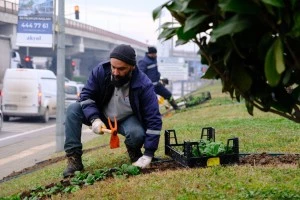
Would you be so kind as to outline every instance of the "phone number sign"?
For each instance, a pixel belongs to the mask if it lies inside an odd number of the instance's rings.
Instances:
[[[18,33],[30,33],[47,34],[52,34],[52,20],[19,20],[17,30],[18,28]]]

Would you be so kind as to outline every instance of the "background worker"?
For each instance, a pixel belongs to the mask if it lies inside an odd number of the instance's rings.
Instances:
[[[152,82],[153,83],[156,94],[157,94],[168,100],[168,101],[174,109],[174,110],[178,110],[179,108],[174,99],[171,93],[160,81],[160,72],[158,71],[157,58],[157,49],[154,47],[148,47],[148,52],[146,52],[144,58],[138,61],[138,68],[142,71],[149,77]]]
[[[63,173],[64,177],[72,176],[74,172],[83,170],[82,157],[82,152],[81,133],[82,123],[92,127],[93,132],[97,134],[103,134],[101,128],[105,126],[108,127],[108,116],[112,122],[116,116],[118,124],[118,132],[125,137],[125,143],[131,162],[136,166],[143,168],[147,167],[150,163],[158,147],[162,123],[161,116],[157,102],[157,97],[154,91],[153,85],[147,76],[136,67],[136,57],[135,50],[129,45],[122,44],[114,48],[110,54],[110,61],[101,63],[93,69],[80,95],[80,100],[70,105],[67,109],[65,127],[66,138],[64,147],[68,161],[67,167]],[[144,146],[144,154],[140,149]]]

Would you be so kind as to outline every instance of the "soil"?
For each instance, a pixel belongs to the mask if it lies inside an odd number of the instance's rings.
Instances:
[[[249,165],[254,166],[271,165],[275,166],[286,165],[296,166],[300,167],[300,154],[272,154],[263,153],[259,154],[252,154],[240,156],[238,165]],[[36,164],[35,166],[25,168],[21,171],[13,172],[9,175],[3,178],[0,182],[1,183],[20,176],[26,174],[36,171],[44,167],[63,160],[66,159],[65,156],[55,158],[46,160]],[[169,160],[163,161],[158,161],[151,163],[150,167],[142,170],[142,173],[149,173],[162,171],[167,170],[175,170],[186,167],[174,161],[170,158]],[[99,148],[103,148],[105,146],[100,146],[83,151],[87,152],[95,150]]]

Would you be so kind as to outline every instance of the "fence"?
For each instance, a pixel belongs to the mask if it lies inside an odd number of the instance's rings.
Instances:
[[[18,4],[8,1],[4,0],[0,0],[0,11],[3,12],[15,14],[17,14],[18,10]]]
[[[182,80],[180,81],[170,81],[169,85],[166,86],[172,93],[175,99],[185,96],[208,84],[209,84],[209,81],[207,80]]]

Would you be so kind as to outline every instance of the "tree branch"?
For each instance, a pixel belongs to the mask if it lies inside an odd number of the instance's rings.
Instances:
[[[300,123],[300,118],[295,115],[291,115],[286,113],[281,112],[272,108],[271,108],[267,111],[262,107],[258,104],[256,104],[253,100],[252,102],[253,104],[255,108],[256,108],[264,112],[270,112],[278,115],[288,119],[297,123]]]

